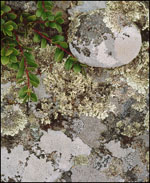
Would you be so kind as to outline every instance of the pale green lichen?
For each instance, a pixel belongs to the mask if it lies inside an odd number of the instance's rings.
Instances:
[[[43,82],[46,87],[48,94],[52,96],[53,100],[52,102],[49,102],[48,110],[53,112],[53,113],[56,119],[57,118],[57,114],[58,112],[62,114],[63,115],[73,116],[77,114],[79,115],[83,114],[87,116],[97,117],[98,118],[104,119],[109,116],[108,115],[107,113],[114,110],[115,109],[115,105],[110,104],[108,101],[109,95],[112,89],[111,85],[103,84],[102,85],[95,81],[93,79],[88,73],[86,78],[85,76],[84,76],[80,73],[77,74],[71,71],[65,71],[64,68],[64,62],[62,63],[55,63],[51,72],[46,72],[44,73],[46,77],[43,80]],[[47,105],[45,104],[41,106],[44,110],[44,105]],[[47,111],[47,106],[45,106],[45,107]]]
[[[1,131],[2,135],[8,135],[13,136],[19,133],[19,130],[23,130],[24,129],[26,124],[27,124],[27,120],[26,116],[22,111],[17,105],[7,105],[3,110],[2,114],[1,115]]]
[[[142,30],[149,28],[149,10],[145,3],[144,2],[136,1],[108,1],[107,4],[104,21],[109,28],[111,28],[112,31],[119,30],[120,30],[120,23],[123,25],[129,24],[129,22],[134,23],[139,23],[142,28]]]
[[[88,161],[88,157],[84,155],[78,155],[80,156],[76,156],[74,159],[74,163],[75,167],[77,165],[87,165],[89,160]]]
[[[141,130],[142,126],[143,125],[137,122],[132,122],[132,124],[130,124],[126,125],[125,122],[121,121],[119,121],[118,123],[117,121],[116,127],[119,129],[120,133],[121,134],[125,136],[126,136],[130,137],[137,136],[141,135],[143,132],[143,130]]]
[[[147,131],[149,131],[149,111],[148,111],[145,118],[144,122],[144,126],[145,126]]]

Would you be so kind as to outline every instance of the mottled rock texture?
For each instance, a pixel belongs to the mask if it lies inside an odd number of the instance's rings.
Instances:
[[[138,54],[140,50],[142,43],[141,36],[140,32],[137,27],[126,20],[122,20],[120,14],[120,21],[118,21],[119,30],[112,31],[110,27],[109,29],[104,21],[105,16],[104,15],[105,11],[103,9],[101,10],[94,11],[90,13],[83,13],[74,19],[78,19],[78,24],[75,29],[74,33],[70,34],[71,38],[68,38],[71,40],[69,46],[71,51],[78,59],[82,63],[86,64],[90,66],[97,67],[112,68],[121,66],[127,64],[133,60]],[[75,21],[77,20],[72,20]]]

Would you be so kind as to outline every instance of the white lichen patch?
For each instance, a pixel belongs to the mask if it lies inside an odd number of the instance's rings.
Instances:
[[[71,139],[66,136],[63,132],[59,131],[55,131],[49,130],[47,134],[46,131],[43,136],[41,138],[39,143],[39,147],[43,150],[45,151],[45,153],[49,154],[56,151],[56,152],[61,153],[61,156],[58,161],[58,168],[62,170],[68,171],[72,166],[73,165],[72,156],[87,155],[87,156],[90,154],[91,148],[84,144],[81,139],[78,138],[78,137],[73,140],[75,141],[71,141]]]
[[[27,120],[26,116],[19,107],[18,105],[8,105],[6,106],[5,106],[1,115],[1,131],[2,135],[9,135],[13,136],[19,133],[19,130],[23,130],[24,129],[26,124],[27,124]]]
[[[77,74],[71,71],[65,71],[64,68],[64,63],[55,63],[51,72],[45,72],[45,77],[43,80],[44,85],[45,83],[47,93],[52,96],[52,100],[48,103],[49,107],[48,105],[49,113],[53,112],[57,119],[57,114],[58,112],[62,114],[63,115],[73,116],[77,114],[79,115],[83,114],[87,116],[97,117],[100,118],[104,119],[108,116],[107,112],[113,111],[115,107],[111,104],[108,103],[107,100],[112,89],[110,85],[102,85],[102,86],[95,81],[93,79],[88,73],[86,78],[85,76],[84,76],[80,73]],[[42,107],[43,108],[47,104],[43,104]]]
[[[61,172],[58,170],[55,171],[53,165],[52,167],[52,162],[46,162],[46,159],[39,159],[33,155],[31,155],[28,161],[28,164],[24,171],[22,178],[22,182],[52,182],[54,181],[61,176]]]
[[[1,178],[4,182],[8,182],[9,178],[14,179],[16,183],[17,182],[20,182],[25,168],[26,159],[29,155],[29,152],[23,150],[23,146],[22,145],[18,145],[18,146],[11,150],[11,153],[8,153],[7,149],[4,147],[1,148],[1,168],[2,166],[1,173],[2,177]]]
[[[124,149],[120,147],[120,142],[118,142],[120,141],[116,142],[113,140],[109,142],[110,143],[105,144],[105,147],[113,154],[111,155],[118,158],[122,158],[126,156],[130,153],[136,151],[134,149],[130,148]]]

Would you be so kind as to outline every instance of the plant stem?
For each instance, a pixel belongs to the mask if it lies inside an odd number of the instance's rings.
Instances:
[[[39,34],[41,36],[46,39],[51,43],[52,43],[52,40],[46,36],[44,35],[40,32],[35,29],[33,29],[34,31],[35,32]],[[70,55],[75,58],[77,57],[74,56],[69,52],[64,49],[64,48],[57,44],[55,44],[56,46],[65,52],[69,55]]]

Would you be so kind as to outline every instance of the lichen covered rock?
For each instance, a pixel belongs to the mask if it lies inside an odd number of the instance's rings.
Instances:
[[[133,23],[123,18],[122,21],[122,15],[119,15],[119,19],[116,26],[120,27],[114,31],[111,30],[111,28],[107,27],[107,22],[104,22],[105,17],[104,15],[105,11],[102,9],[87,13],[83,13],[74,19],[69,28],[72,29],[76,21],[79,23],[76,26],[74,32],[70,30],[68,42],[69,40],[69,46],[71,51],[75,57],[77,57],[80,62],[86,64],[90,66],[97,67],[112,68],[121,66],[127,64],[133,60],[138,54],[140,50],[142,43],[140,31],[138,29]]]
[[[16,104],[16,106],[14,105],[7,105],[4,109],[1,115],[1,131],[2,135],[8,135],[13,136],[19,133],[19,130],[23,130],[24,129],[26,124],[27,124],[27,120],[26,116],[22,111]]]

